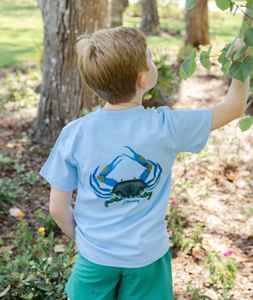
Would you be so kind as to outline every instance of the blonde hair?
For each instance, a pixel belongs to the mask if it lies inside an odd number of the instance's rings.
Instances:
[[[125,27],[121,26],[116,28],[102,29],[95,32],[91,35],[85,34],[80,36],[76,47],[78,58],[78,66],[83,79],[89,88],[100,97],[111,104],[128,102],[136,95],[136,82],[138,74],[142,72],[147,72],[149,69],[147,62],[147,40],[144,34],[136,28],[132,27]]]

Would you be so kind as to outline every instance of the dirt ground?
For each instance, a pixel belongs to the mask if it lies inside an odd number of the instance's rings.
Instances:
[[[184,221],[184,229],[186,237],[190,235],[197,221],[205,222],[203,233],[203,247],[197,247],[189,251],[181,251],[175,247],[171,247],[174,292],[176,300],[190,299],[186,292],[186,283],[191,280],[194,287],[202,288],[203,292],[213,300],[218,300],[218,292],[209,283],[209,271],[204,268],[203,263],[206,258],[205,250],[213,248],[221,257],[228,248],[234,249],[234,257],[238,266],[236,277],[236,285],[233,289],[234,299],[243,300],[253,299],[253,217],[246,219],[239,213],[239,208],[253,207],[253,128],[243,134],[237,126],[238,119],[220,129],[212,132],[206,146],[200,154],[185,153],[179,156],[173,168],[173,181],[171,195],[171,199],[176,200]],[[39,172],[48,155],[48,149],[41,149],[40,145],[20,140],[20,133],[25,131],[30,140],[35,136],[31,124],[37,113],[37,108],[12,109],[11,103],[6,103],[5,111],[0,113],[0,148],[13,158],[20,156],[20,164],[24,163],[27,171],[31,170]],[[228,87],[217,65],[213,65],[210,73],[199,66],[193,77],[182,82],[178,88],[178,100],[175,104],[168,103],[174,109],[194,109],[207,108],[222,102],[226,94]],[[40,208],[48,215],[50,186],[40,182],[33,186],[25,186],[24,188],[27,192],[27,199],[14,199],[12,207],[17,207],[24,212],[24,217],[33,232],[37,231],[38,227],[35,210]],[[0,215],[0,234],[5,246],[13,246],[12,238],[7,237],[7,233],[17,229],[16,217]],[[14,178],[18,176],[10,166],[2,166],[1,171],[1,178]],[[55,234],[59,239],[58,244],[68,244],[70,239],[58,229]],[[248,114],[253,115],[249,109]],[[11,250],[15,253],[15,248]]]

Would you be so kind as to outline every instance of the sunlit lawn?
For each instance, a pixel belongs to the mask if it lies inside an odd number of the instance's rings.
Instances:
[[[18,62],[38,59],[40,52],[39,47],[42,47],[43,33],[43,24],[40,10],[26,4],[19,4],[8,2],[0,1],[0,67],[12,64]]]
[[[210,12],[209,15],[209,28],[211,43],[220,44],[216,46],[219,46],[228,43],[232,42],[238,33],[242,22],[243,18],[242,14],[237,14],[233,18],[233,14],[221,12],[215,13]],[[153,44],[157,46],[159,45],[164,46],[172,43],[173,44],[183,45],[184,41],[184,37],[180,36],[171,36],[167,38],[163,38],[156,36],[148,36],[148,41],[151,46]],[[179,29],[185,35],[185,20],[180,20],[160,19],[160,27],[162,28],[176,30],[174,29]],[[135,26],[139,28],[141,19],[139,18],[133,18],[125,17],[123,25],[126,26]]]
[[[43,24],[40,10],[26,4],[17,4],[13,2],[0,1],[0,8],[0,67],[6,66],[18,62],[38,59],[41,55],[40,47],[42,50],[43,34]],[[226,43],[230,43],[238,33],[238,31],[242,22],[242,14],[237,14],[234,18],[232,14],[220,12],[221,13],[210,13],[209,18],[209,22],[211,41],[213,43],[220,47]],[[150,46],[159,47],[159,46],[164,47],[171,45],[176,45],[181,46],[184,44],[185,20],[160,19],[160,27],[166,29],[174,31],[179,30],[182,34],[182,36],[171,36],[161,37],[156,35],[147,37]],[[134,26],[139,27],[141,19],[139,18],[131,18],[124,16],[123,26]]]

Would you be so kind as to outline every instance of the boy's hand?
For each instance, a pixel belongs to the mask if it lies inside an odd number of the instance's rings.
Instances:
[[[232,62],[234,61],[233,57],[234,57],[235,52],[237,52],[241,47],[245,45],[243,38],[241,38],[237,40],[234,46],[233,53],[232,53],[230,58]],[[242,60],[247,56],[251,55],[250,47],[247,47],[247,49],[244,55],[243,55],[241,60]]]

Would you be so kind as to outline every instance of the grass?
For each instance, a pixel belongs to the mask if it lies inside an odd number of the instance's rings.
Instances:
[[[39,59],[41,58],[41,54],[38,48],[42,47],[43,39],[43,23],[40,11],[36,6],[22,2],[2,0],[0,3],[0,37],[1,42],[0,53],[0,67],[7,66],[19,62]],[[217,12],[213,13],[209,13],[209,26],[211,42],[221,48],[226,43],[231,43],[237,34],[242,22],[242,15],[237,14],[234,18],[231,13]],[[147,37],[149,45],[152,47],[166,47],[170,45],[174,45],[183,46],[184,42],[184,36],[175,36],[161,37],[155,35]],[[185,31],[185,20],[160,19],[160,27],[169,30],[179,30],[184,35]],[[124,16],[123,25],[139,27],[140,25],[141,18],[138,17],[132,18]]]
[[[239,32],[239,30],[242,24],[243,20],[243,15],[241,14],[236,14],[233,18],[233,14],[221,12],[221,13],[214,12],[210,13],[209,11],[209,29],[211,41],[212,44],[215,41],[217,44],[217,34],[219,37],[220,42],[223,46],[225,43],[229,43],[232,42]]]
[[[0,67],[7,66],[19,62],[38,59],[40,55],[39,51],[35,44],[37,44],[42,47],[43,37],[43,23],[40,11],[39,9],[31,5],[22,2],[18,4],[7,1],[0,1],[0,39],[1,43],[0,52]]]

